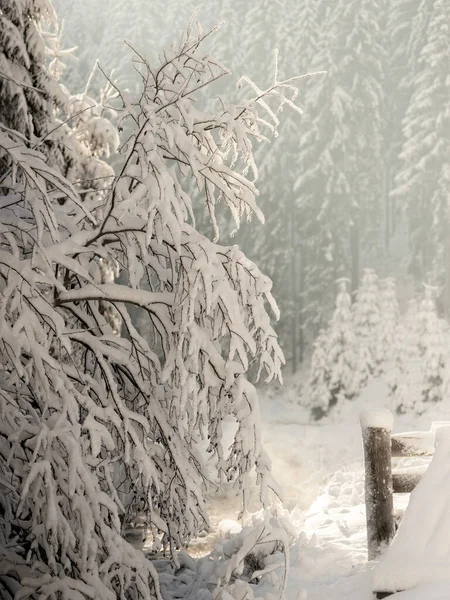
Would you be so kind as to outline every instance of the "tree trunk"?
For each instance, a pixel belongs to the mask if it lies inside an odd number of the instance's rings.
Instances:
[[[298,274],[299,278],[298,287],[298,306],[299,328],[299,362],[302,363],[304,359],[304,290],[304,268],[305,258],[300,248],[298,255]]]
[[[354,300],[355,293],[359,286],[360,260],[360,251],[359,228],[359,224],[356,217],[354,221],[350,227],[350,241],[351,263],[351,289],[352,299]]]
[[[392,213],[390,193],[390,172],[389,161],[384,167],[384,172],[383,191],[385,202],[384,213],[385,211],[385,220],[384,243],[386,252],[389,254],[390,237],[393,232],[392,217]]]
[[[296,372],[299,359],[298,321],[298,314],[299,310],[298,301],[298,286],[297,279],[298,275],[297,260],[297,252],[298,244],[296,228],[295,210],[295,206],[293,198],[290,198],[290,209],[288,212],[290,224],[290,242],[291,259],[290,263],[291,290],[292,320],[291,340],[292,348],[292,373]]]

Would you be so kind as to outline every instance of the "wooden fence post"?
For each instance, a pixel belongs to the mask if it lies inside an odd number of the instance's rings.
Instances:
[[[383,545],[389,544],[394,535],[392,470],[391,457],[391,437],[393,417],[389,411],[383,410],[366,410],[361,415],[361,424],[363,435],[365,473],[365,493],[368,551],[368,559],[372,560],[378,555]]]

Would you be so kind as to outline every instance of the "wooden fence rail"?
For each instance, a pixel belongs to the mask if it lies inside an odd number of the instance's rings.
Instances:
[[[399,457],[432,456],[434,452],[434,431],[414,432],[392,435],[393,416],[388,410],[366,410],[361,415],[361,423],[363,438],[365,473],[365,493],[368,551],[369,560],[376,558],[383,547],[390,544],[395,532],[395,527],[393,505],[393,493],[410,493],[416,486],[420,480],[426,468],[420,467],[413,469],[392,469],[392,457]]]

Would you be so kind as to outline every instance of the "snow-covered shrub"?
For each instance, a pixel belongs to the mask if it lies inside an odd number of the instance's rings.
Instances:
[[[169,547],[173,554],[207,523],[205,493],[211,467],[200,450],[200,443],[207,438],[218,476],[243,490],[255,472],[263,503],[274,486],[269,461],[261,444],[257,393],[246,375],[251,366],[268,381],[279,376],[283,358],[265,306],[277,313],[270,282],[235,246],[220,246],[215,207],[220,200],[231,211],[237,228],[243,217],[263,217],[257,206],[252,143],[277,130],[276,112],[296,94],[291,81],[279,82],[276,75],[266,91],[249,82],[254,97],[238,106],[218,102],[217,112],[203,111],[195,102],[197,93],[228,73],[201,48],[207,34],[189,31],[179,45],[164,53],[155,67],[136,54],[135,65],[143,79],[137,97],[122,93],[122,118],[133,124],[133,133],[124,146],[124,166],[102,195],[83,195],[50,165],[24,134],[0,126],[0,160],[4,167],[0,185],[0,358],[3,369],[0,380],[0,503],[1,575],[11,575],[23,584],[16,600],[63,597],[67,599],[160,598],[157,574],[151,562],[121,537],[121,520],[138,493],[143,498],[156,548]],[[212,241],[196,231],[187,180],[194,178],[210,214],[217,238]],[[117,336],[98,307],[102,300],[112,303],[123,321],[124,338]],[[128,311],[132,305],[146,312],[152,336],[145,340],[136,330]],[[121,283],[102,282],[98,263],[104,260],[121,267]],[[228,455],[222,449],[222,421],[231,414],[237,425]],[[236,559],[223,576],[229,585],[241,562]],[[276,552],[278,537],[263,539]]]
[[[285,518],[266,512],[262,516],[254,518],[252,525],[244,527],[240,533],[218,543],[209,558],[212,562],[206,563],[204,569],[211,569],[213,565],[213,570],[207,579],[213,600],[264,600],[283,597],[287,579],[289,562],[289,548],[296,536],[295,532],[289,522]]]
[[[306,548],[316,545],[315,535],[309,541],[302,532],[299,537],[289,519],[289,514],[279,506],[252,515],[251,523],[243,527],[236,522],[228,523],[232,530],[217,541],[212,552],[206,556],[195,560],[183,550],[177,553],[177,565],[169,564],[167,559],[156,560],[155,564],[160,572],[160,584],[163,597],[168,599],[187,598],[194,600],[270,600],[284,598],[290,557],[292,547],[301,561],[304,557]]]

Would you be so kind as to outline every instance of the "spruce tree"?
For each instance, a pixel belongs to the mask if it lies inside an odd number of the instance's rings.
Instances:
[[[450,285],[449,259],[450,251],[447,236],[449,219],[448,206],[448,192],[450,152],[450,83],[449,76],[450,35],[449,30],[450,8],[446,0],[433,0],[421,3],[413,30],[413,40],[417,60],[411,84],[413,92],[403,123],[404,141],[400,156],[402,167],[396,179],[397,186],[395,194],[407,208],[412,248],[412,261],[411,268],[416,277],[428,280],[445,288],[444,294],[446,310],[449,311]]]
[[[56,17],[52,10],[51,4],[43,1],[31,0],[21,3],[14,0],[0,0],[0,123],[22,134],[33,144],[40,143],[42,149],[50,159],[51,164],[69,176],[74,173],[74,164],[76,156],[69,137],[64,128],[57,128],[54,116],[54,109],[64,107],[66,97],[61,87],[55,83],[46,66],[46,48],[42,35],[42,23],[44,19],[49,27],[56,25]],[[0,175],[3,168],[0,163]]]
[[[307,267],[307,252],[305,230],[310,224],[302,209],[302,201],[294,189],[297,171],[294,167],[298,161],[299,143],[304,130],[302,114],[291,112],[283,117],[278,137],[273,142],[274,151],[270,155],[264,152],[264,147],[257,153],[260,179],[264,187],[261,203],[266,219],[265,227],[261,230],[252,224],[243,228],[238,240],[242,247],[262,265],[273,281],[281,311],[283,315],[277,327],[286,357],[294,372],[303,359],[305,346],[305,330],[309,329],[313,332],[309,337],[313,337],[318,329],[317,324],[311,325],[317,314],[312,292],[317,280],[311,277],[312,266]],[[263,78],[273,60],[272,47],[278,48],[278,69],[283,76],[287,65],[294,64],[298,72],[306,74],[310,72],[319,37],[319,26],[316,2],[300,3],[289,0],[278,3],[268,2],[251,5],[246,15],[251,43],[248,54],[249,67],[259,78]],[[298,103],[302,108],[309,79],[305,78],[299,84]],[[314,77],[309,84],[314,86]]]
[[[347,281],[342,279],[339,283],[339,291],[336,298],[336,307],[332,317],[328,331],[328,362],[330,370],[329,378],[330,402],[330,407],[334,406],[340,400],[353,399],[359,391],[363,373],[366,368],[360,362],[358,354],[358,343],[352,322],[351,303],[351,298],[347,288]]]
[[[308,241],[309,263],[316,272],[321,269],[320,279],[316,278],[314,297],[328,298],[336,277],[351,274],[351,289],[355,292],[359,283],[361,249],[372,239],[379,222],[383,164],[383,94],[384,60],[383,37],[380,27],[382,4],[368,0],[358,1],[340,1],[325,11],[325,21],[321,23],[322,35],[312,69],[327,72],[309,87],[304,107],[306,130],[300,138],[299,159],[299,175],[296,185],[303,212],[310,226],[305,231]]]
[[[420,348],[423,354],[423,376],[421,390],[420,389],[422,407],[420,407],[420,412],[424,411],[426,404],[435,403],[442,401],[444,394],[444,383],[447,359],[447,350],[443,331],[443,327],[437,315],[434,301],[432,299],[432,293],[430,289],[426,289],[425,294],[425,298],[421,306],[419,313],[419,319],[421,326]],[[419,412],[419,406],[415,409]]]
[[[404,317],[400,321],[396,329],[395,364],[389,383],[390,391],[395,409],[400,413],[413,412],[420,401],[420,392],[423,376],[423,358],[419,347],[420,335],[418,323],[419,310],[416,299],[412,299],[409,303],[408,309]]]
[[[421,0],[388,0],[387,4],[386,27],[386,45],[388,53],[386,76],[384,84],[386,102],[385,157],[385,187],[384,191],[385,205],[385,230],[384,234],[385,246],[389,247],[390,238],[395,234],[398,225],[403,222],[401,211],[398,206],[398,199],[391,193],[395,186],[394,180],[400,166],[399,157],[403,141],[402,123],[411,97],[412,89],[412,79],[415,69],[413,57],[414,53],[411,43],[411,34],[418,9]]]
[[[378,349],[377,354],[382,357],[384,363],[388,362],[392,360],[395,352],[396,334],[396,330],[399,320],[399,308],[396,287],[396,282],[394,278],[386,278],[381,282],[380,305],[380,319],[381,317],[379,332],[377,339]]]
[[[328,330],[322,330],[317,337],[314,343],[314,349],[311,360],[310,375],[308,386],[308,402],[314,419],[319,419],[326,415],[330,408],[332,397],[330,389],[330,378],[331,366],[329,362],[328,350],[329,342]]]
[[[379,352],[378,340],[380,333],[381,318],[380,309],[380,294],[378,284],[378,277],[373,269],[366,268],[364,271],[361,285],[356,292],[356,299],[353,305],[353,322],[360,349],[360,357],[361,361],[366,362],[367,370],[371,373],[379,373],[383,357]]]

